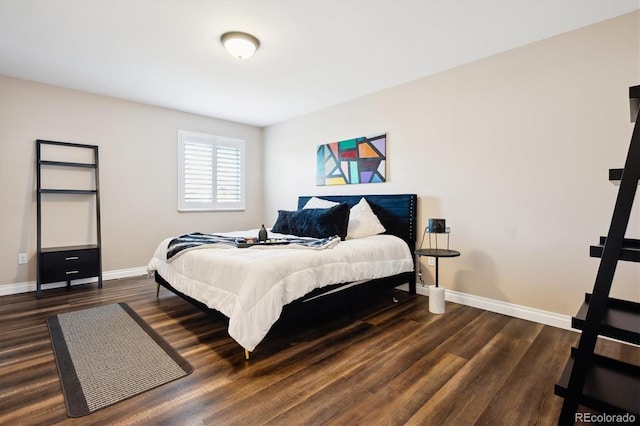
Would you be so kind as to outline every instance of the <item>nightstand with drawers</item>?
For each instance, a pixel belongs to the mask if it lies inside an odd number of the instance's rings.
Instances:
[[[100,255],[99,250],[96,245],[89,245],[85,246],[73,246],[42,249],[39,255],[38,263],[40,283],[50,283],[64,281],[69,285],[71,280],[100,276]]]

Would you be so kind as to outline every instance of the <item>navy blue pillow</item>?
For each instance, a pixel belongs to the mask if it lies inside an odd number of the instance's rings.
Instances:
[[[278,218],[272,229],[272,232],[295,235],[303,237],[324,238],[330,237],[338,235],[343,241],[347,234],[348,221],[349,221],[350,208],[348,204],[344,203],[325,209],[303,209],[295,211],[278,210]]]

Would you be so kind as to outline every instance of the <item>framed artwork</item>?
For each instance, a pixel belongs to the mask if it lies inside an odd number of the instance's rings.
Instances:
[[[355,184],[376,183],[386,182],[386,134],[369,137],[362,137],[320,145],[317,149],[317,163],[316,186]]]

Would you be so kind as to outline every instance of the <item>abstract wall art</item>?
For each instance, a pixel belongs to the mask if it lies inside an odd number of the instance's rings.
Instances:
[[[317,150],[317,163],[316,186],[374,183],[386,182],[386,133],[377,136],[363,137],[320,145]]]

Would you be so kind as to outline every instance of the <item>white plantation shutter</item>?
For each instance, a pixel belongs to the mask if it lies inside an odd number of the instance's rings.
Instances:
[[[241,200],[242,192],[242,165],[241,151],[239,147],[223,146],[218,145],[216,148],[216,161],[217,165],[216,172],[216,196],[219,203],[236,203]]]
[[[184,146],[184,198],[187,203],[211,203],[213,200],[213,148],[211,144],[205,143],[185,141]]]
[[[178,155],[178,207],[179,211],[202,210],[240,210],[245,208],[245,144],[243,140],[221,137],[183,131],[179,131],[178,146],[179,150]]]

